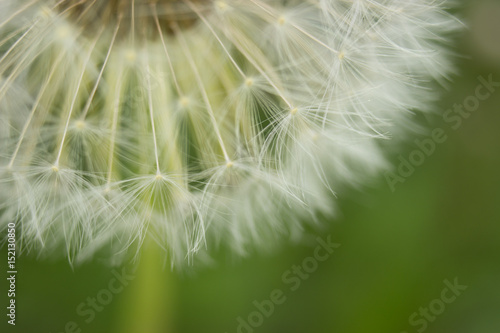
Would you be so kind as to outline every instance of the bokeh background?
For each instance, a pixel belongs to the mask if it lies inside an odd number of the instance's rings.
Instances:
[[[286,244],[271,254],[255,254],[237,261],[222,251],[213,265],[192,271],[177,273],[164,266],[163,257],[155,247],[148,247],[136,271],[132,274],[132,264],[124,268],[134,276],[120,292],[113,295],[88,324],[77,312],[77,306],[100,294],[103,298],[113,278],[123,267],[112,268],[97,261],[73,268],[64,260],[54,262],[23,256],[18,258],[17,324],[15,328],[6,326],[5,312],[7,287],[4,267],[5,247],[1,249],[0,296],[2,311],[1,332],[19,332],[168,333],[227,332],[394,333],[409,332],[448,333],[500,333],[500,88],[455,130],[439,116],[474,92],[480,75],[500,81],[500,1],[472,0],[463,2],[459,14],[470,27],[456,40],[458,74],[435,106],[440,115],[425,120],[426,128],[419,137],[426,138],[433,128],[442,128],[448,137],[404,183],[398,183],[393,193],[382,176],[362,191],[352,191],[339,197],[339,215],[332,221],[327,221],[325,229],[315,231],[300,244]],[[312,255],[316,244],[315,237],[329,237],[341,246],[294,290],[281,278],[285,272]],[[270,316],[253,317],[254,326],[240,327],[239,316],[246,321],[257,309],[254,303],[269,299],[273,289],[283,290],[287,301],[277,305]],[[455,281],[468,287],[452,302],[439,310],[440,295],[446,287],[445,281]],[[390,156],[390,161],[397,166],[399,155],[406,157],[417,147],[409,141]],[[421,319],[419,312],[431,305],[439,313],[418,324],[408,322],[416,311],[416,320]]]

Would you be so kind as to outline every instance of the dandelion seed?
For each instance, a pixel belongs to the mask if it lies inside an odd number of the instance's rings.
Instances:
[[[316,214],[334,213],[334,197],[344,185],[357,186],[386,166],[379,143],[409,124],[410,111],[425,111],[433,97],[427,86],[431,80],[444,84],[453,70],[444,41],[462,25],[446,11],[447,1],[360,0],[356,1],[330,0],[155,0],[48,0],[4,0],[0,5],[0,124],[2,143],[0,147],[0,228],[16,220],[25,248],[51,254],[64,253],[72,263],[79,263],[102,251],[110,258],[135,245],[137,253],[147,234],[154,238],[167,251],[173,263],[192,262],[196,253],[225,245],[244,256],[253,248],[264,248],[278,240],[300,237],[306,224],[317,225]]]

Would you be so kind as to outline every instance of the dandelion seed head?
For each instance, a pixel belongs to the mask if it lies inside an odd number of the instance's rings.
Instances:
[[[81,130],[85,128],[86,127],[86,123],[85,122],[81,120],[77,120],[74,125],[75,125],[76,129]]]
[[[124,54],[125,59],[130,63],[131,63],[135,62],[137,58],[137,54],[136,51],[129,49],[130,50],[126,50]]]
[[[254,82],[255,81],[251,78],[247,78],[245,81],[245,85],[248,87],[249,87],[253,86]]]
[[[299,239],[308,225],[318,226],[318,214],[332,215],[337,211],[335,200],[346,186],[358,187],[387,167],[381,143],[414,129],[412,114],[426,111],[436,94],[428,86],[435,83],[445,85],[453,71],[450,50],[445,47],[448,37],[460,29],[462,23],[446,12],[448,1],[358,0],[223,0],[98,0],[5,0],[0,5],[0,181],[9,194],[0,196],[0,229],[15,219],[27,250],[41,250],[48,255],[63,254],[74,264],[90,259],[99,251],[114,261],[136,254],[147,237],[153,238],[168,254],[173,264],[192,263],[200,252],[209,253],[218,246],[227,247],[241,256],[286,239]]]
[[[226,10],[228,8],[228,4],[226,2],[222,1],[216,1],[215,3],[218,9],[221,10]]]

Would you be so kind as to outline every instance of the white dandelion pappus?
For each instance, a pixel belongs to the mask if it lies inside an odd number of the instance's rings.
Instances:
[[[446,12],[448,2],[443,0],[220,0],[21,0],[5,0],[0,4],[0,97],[2,140],[0,155],[0,227],[16,220],[24,249],[47,254],[65,253],[71,263],[90,259],[99,251],[114,259],[134,244],[138,249],[148,234],[167,250],[173,263],[189,262],[194,254],[219,246],[228,246],[242,256],[254,248],[264,248],[282,238],[299,238],[307,224],[318,224],[317,214],[330,214],[334,211],[332,195],[345,185],[357,186],[387,166],[379,142],[412,126],[409,115],[416,110],[426,110],[434,96],[428,85],[434,81],[445,83],[453,69],[445,41],[461,27],[459,21]]]

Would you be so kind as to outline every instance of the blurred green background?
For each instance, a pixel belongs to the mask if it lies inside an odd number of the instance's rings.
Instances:
[[[135,276],[121,292],[109,293],[109,283],[123,268],[111,268],[96,262],[71,269],[66,261],[48,262],[29,257],[18,257],[17,326],[8,328],[3,314],[0,331],[57,333],[62,332],[156,333],[235,332],[388,333],[415,332],[442,333],[500,333],[500,88],[455,130],[440,117],[431,121],[423,138],[434,128],[443,128],[448,138],[404,183],[397,183],[395,192],[391,191],[382,174],[376,184],[360,192],[351,192],[339,198],[340,215],[301,244],[288,244],[271,254],[259,254],[235,261],[222,254],[212,266],[180,274],[163,267],[163,258],[152,249],[140,264]],[[471,27],[457,40],[459,74],[436,107],[443,112],[474,93],[480,75],[500,81],[500,1],[468,1],[460,14]],[[326,239],[328,235],[341,246],[304,279],[297,290],[290,290],[291,284],[283,281],[282,275],[294,265],[299,265],[314,253],[316,236]],[[269,300],[273,289],[283,290],[286,300],[268,316],[254,314],[258,309],[254,303]],[[95,318],[77,313],[78,305],[97,295],[107,303],[95,311]],[[468,288],[448,304],[439,300],[447,287],[446,280],[453,284],[455,279]],[[406,157],[415,149],[415,144],[409,143],[389,158],[396,166],[399,154]],[[3,301],[7,285],[3,277],[0,285]],[[248,323],[249,317],[255,327],[240,325],[239,316]],[[431,308],[427,319],[420,311]],[[4,259],[7,253],[3,247],[0,254]],[[412,317],[419,322],[410,323]]]

